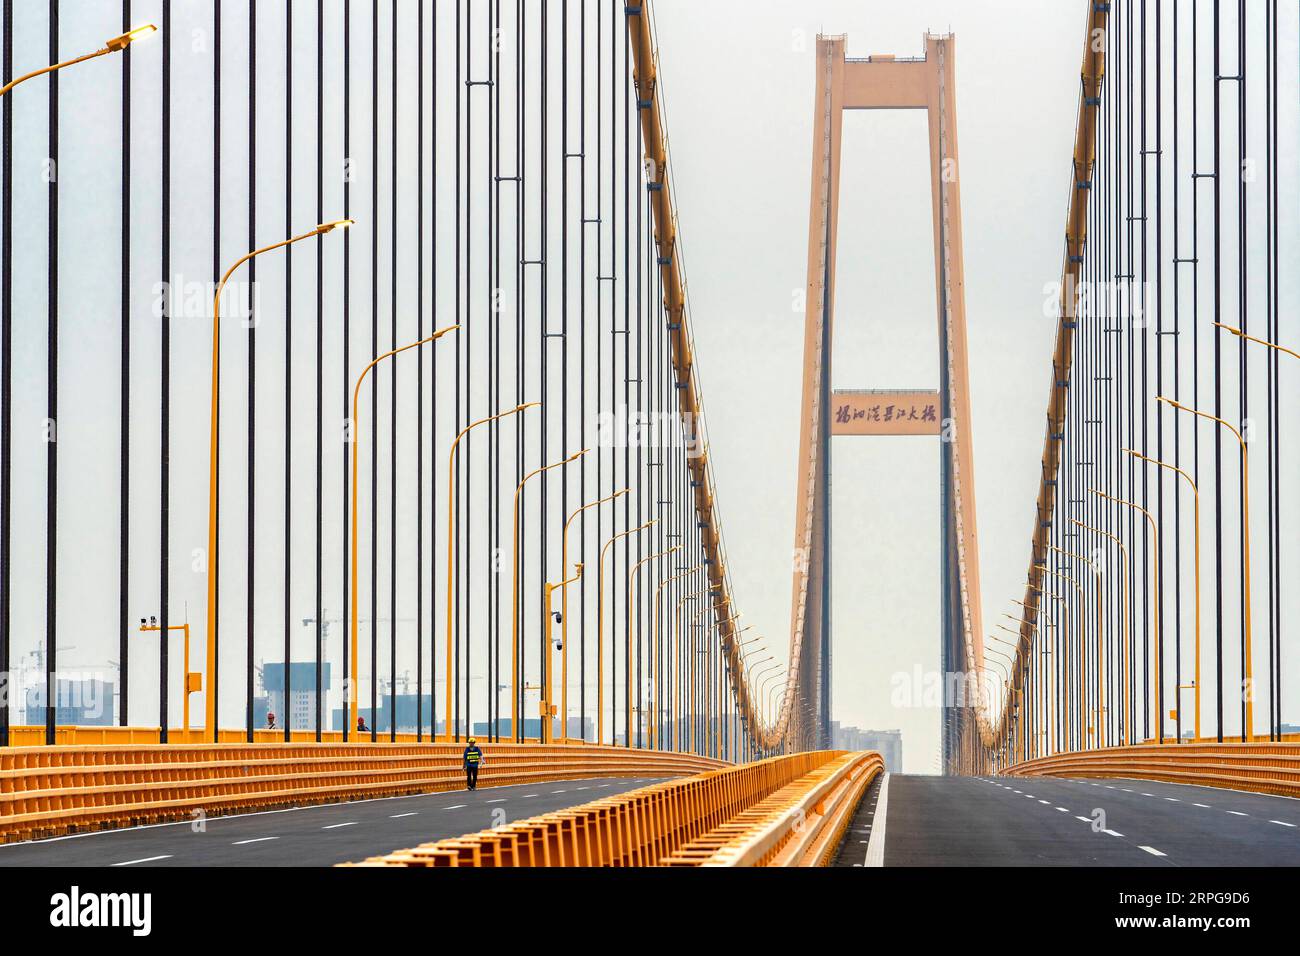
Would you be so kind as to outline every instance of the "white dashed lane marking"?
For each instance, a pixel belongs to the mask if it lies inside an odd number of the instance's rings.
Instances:
[[[268,837],[252,838],[233,842],[232,845],[237,846],[276,840],[280,838],[276,836],[266,836]]]
[[[323,826],[322,829],[326,830],[357,825],[357,821],[350,821],[352,822],[347,822]]]
[[[1159,850],[1150,846],[1142,845],[1138,848],[1154,856],[1160,857],[1164,857],[1167,855]]]
[[[409,812],[400,814],[390,815],[390,819],[396,819],[413,816],[419,814],[416,812]]]
[[[172,858],[172,855],[161,855],[113,864],[113,866],[128,866],[140,863],[145,863]]]

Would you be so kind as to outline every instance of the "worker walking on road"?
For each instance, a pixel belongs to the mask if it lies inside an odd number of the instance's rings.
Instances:
[[[472,791],[476,789],[478,772],[484,758],[482,750],[478,747],[474,738],[469,738],[468,743],[463,755],[463,763],[467,778],[467,788]]]

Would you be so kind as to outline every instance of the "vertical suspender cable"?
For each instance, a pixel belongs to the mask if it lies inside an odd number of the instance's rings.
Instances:
[[[3,284],[0,288],[0,420],[0,673],[9,673],[11,649],[11,575],[12,365],[12,171],[13,119],[11,98],[5,97],[0,105],[3,128],[3,167],[0,172],[4,187],[0,192],[0,241],[3,245]],[[3,79],[6,84],[13,79],[13,0],[3,0]],[[0,746],[9,746],[10,710],[7,693],[0,703]],[[124,658],[122,663],[124,672],[127,664]]]
[[[316,327],[315,386],[316,408],[315,439],[315,537],[314,559],[315,581],[315,633],[314,664],[315,712],[313,718],[316,740],[320,741],[324,717],[323,638],[325,629],[323,599],[323,480],[324,390],[324,244],[316,242]],[[317,222],[324,222],[324,209],[324,0],[317,0],[316,37],[317,82],[316,97],[316,202]]]
[[[390,432],[390,478],[389,653],[390,658],[389,693],[389,741],[396,741],[397,711],[397,583],[398,571],[397,552],[398,462],[398,365],[391,362],[390,375],[391,397]],[[390,119],[391,127],[390,158],[391,197],[390,228],[390,261],[391,277],[390,300],[391,349],[399,348],[398,333],[398,204],[398,5],[394,3],[391,16],[391,56],[390,69],[391,87]]]
[[[59,75],[54,72],[49,75],[48,126],[50,167],[52,174],[48,183],[47,202],[48,269],[47,276],[47,422],[46,449],[47,471],[46,536],[45,743],[54,745],[57,708],[55,677],[57,670],[57,493],[58,474],[57,461],[59,307],[59,206],[57,169],[59,158]],[[49,59],[52,64],[59,62],[59,0],[49,0]]]
[[[159,617],[161,634],[169,633],[169,567],[170,393],[170,323],[172,299],[170,290],[164,297],[161,321],[160,392],[160,558],[159,562],[160,586]],[[170,230],[171,202],[171,43],[164,41],[162,53],[161,108],[161,268],[163,287],[171,290],[171,253]],[[160,640],[159,703],[160,743],[168,741],[168,640]],[[171,0],[162,0],[162,34],[165,39],[171,36]],[[10,408],[7,394],[4,399],[5,409]],[[8,468],[3,477],[8,482]],[[212,693],[212,688],[205,688],[205,693]],[[7,426],[4,438],[9,439]]]
[[[344,232],[343,240],[342,349],[342,420],[350,424],[342,458],[341,505],[342,581],[349,582],[352,571],[349,548],[350,497],[358,490],[351,487],[350,457],[361,453],[356,441],[356,422],[352,421],[349,400],[352,386],[350,372],[351,339],[350,306],[351,278],[350,229]],[[345,218],[351,218],[351,185],[352,173],[351,138],[351,0],[343,0],[343,209]],[[355,729],[349,725],[351,697],[359,690],[350,686],[350,636],[345,632],[341,641],[342,685],[345,690],[341,702],[344,715],[342,722],[342,739],[347,742]],[[342,589],[342,621],[350,621],[350,590],[345,585]],[[286,588],[286,608],[289,594]]]
[[[254,643],[255,525],[255,444],[256,354],[255,277],[256,259],[249,263],[249,283],[247,335],[247,407],[246,537],[246,635],[245,708],[246,740],[251,743],[254,738],[254,671],[255,649]],[[248,249],[257,248],[256,237],[256,13],[253,0],[249,0],[248,17]],[[184,681],[189,677],[183,677],[182,695],[185,699]]]
[[[131,300],[131,54],[129,45],[122,53],[121,170],[121,305],[120,422],[119,441],[120,469],[119,570],[119,682],[119,706],[117,721],[119,726],[129,726],[129,632],[128,619],[130,528],[130,460]],[[123,32],[131,29],[131,0],[123,0],[122,11]]]
[[[283,499],[284,538],[283,589],[283,628],[282,723],[284,741],[289,742],[292,731],[292,656],[291,641],[292,513],[292,418],[293,246],[285,247],[285,289],[284,476]],[[284,234],[293,235],[293,93],[293,31],[292,0],[285,0],[286,31],[284,72],[286,85],[284,106],[285,152],[284,156],[285,208]],[[343,673],[347,673],[347,662],[345,657]],[[345,230],[344,241],[346,246],[348,236]],[[348,619],[345,606],[343,619]]]

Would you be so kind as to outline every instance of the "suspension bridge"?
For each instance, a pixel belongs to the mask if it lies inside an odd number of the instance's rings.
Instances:
[[[1076,2],[1081,51],[1072,154],[1058,157],[1064,217],[1040,229],[1062,251],[1048,315],[1056,342],[1029,371],[1047,387],[1037,501],[1025,504],[1028,568],[996,607],[981,576],[962,210],[959,152],[957,36],[926,33],[920,50],[862,56],[855,36],[818,35],[808,87],[810,191],[788,633],[745,622],[721,505],[729,495],[710,458],[705,369],[729,357],[697,350],[686,231],[674,184],[693,144],[670,141],[674,113],[700,94],[665,74],[652,4],[578,0],[400,5],[361,0],[285,4],[154,2],[28,5],[3,0],[0,359],[0,865],[264,865],[281,862],[378,866],[1184,864],[1300,862],[1300,728],[1286,720],[1294,693],[1286,567],[1295,555],[1293,409],[1300,341],[1295,315],[1296,15],[1274,2]],[[888,773],[880,753],[834,750],[831,479],[836,444],[901,436],[938,442],[942,776]],[[834,388],[831,383],[846,111],[923,111],[932,224],[938,388]],[[480,792],[463,790],[462,752],[471,738],[487,751]],[[167,823],[212,817],[197,839]]]

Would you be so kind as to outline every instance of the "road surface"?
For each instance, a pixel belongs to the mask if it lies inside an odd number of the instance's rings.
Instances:
[[[648,778],[604,778],[504,786],[295,808],[207,819],[198,832],[190,821],[82,834],[0,846],[0,866],[144,867],[149,866],[323,866],[351,862],[445,838],[453,837],[640,788],[658,781]]]
[[[1300,800],[1246,792],[1126,779],[1091,780],[1039,777],[942,777],[890,774],[882,835],[879,822],[869,831],[863,817],[871,799],[864,800],[840,850],[841,865],[867,865],[868,841],[884,835],[884,866],[1294,866],[1300,865]]]

